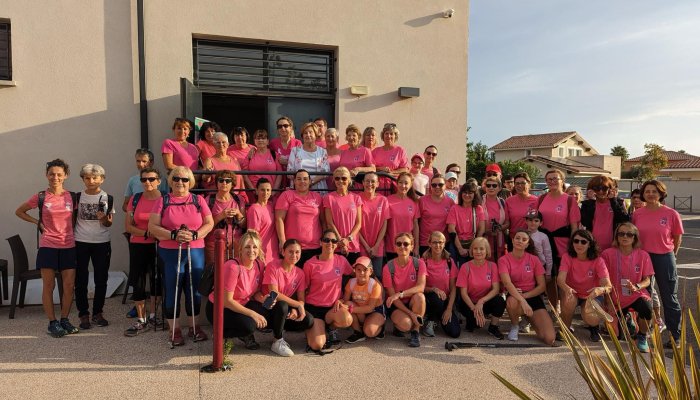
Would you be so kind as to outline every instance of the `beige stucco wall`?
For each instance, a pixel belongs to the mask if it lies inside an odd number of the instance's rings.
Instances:
[[[400,143],[410,152],[422,151],[428,143],[439,147],[438,166],[464,161],[466,143],[468,0],[454,0],[445,4],[414,0],[324,2],[317,0],[260,2],[249,0],[216,1],[150,0],[145,2],[146,68],[150,145],[158,154],[161,141],[170,135],[171,120],[180,114],[179,77],[193,78],[192,35],[202,35],[243,40],[298,44],[335,49],[337,58],[337,125],[379,126],[388,121],[397,123],[401,131]],[[84,162],[99,162],[108,171],[104,189],[120,198],[128,177],[134,173],[133,150],[140,146],[139,130],[136,25],[136,1],[92,1],[29,2],[21,0],[0,0],[0,17],[12,20],[13,79],[16,87],[0,87],[0,163],[10,187],[1,198],[0,238],[21,233],[30,254],[30,263],[34,263],[34,227],[13,216],[17,206],[46,185],[43,163],[59,156],[70,163],[74,173],[66,184],[71,191],[83,188],[77,171]],[[113,229],[113,269],[127,270],[126,243],[121,237],[124,214],[118,211]],[[399,86],[420,87],[421,97],[401,100],[396,93]],[[349,94],[349,85],[368,85],[371,95],[358,98]],[[4,240],[0,244],[0,258],[10,258],[9,247]],[[442,10],[455,8],[454,18],[442,18]]]
[[[499,162],[507,160],[517,161],[525,157],[525,149],[518,149],[516,150],[501,150],[494,152],[496,162]],[[538,148],[534,149],[531,149],[531,155],[535,155],[551,157],[552,155],[552,150],[549,148]]]
[[[668,170],[663,173],[663,175],[668,175],[671,179],[675,181],[680,180],[687,180],[700,181],[700,171],[696,170],[681,171],[677,170]]]

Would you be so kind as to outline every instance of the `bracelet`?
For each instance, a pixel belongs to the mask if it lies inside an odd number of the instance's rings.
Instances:
[[[147,239],[149,234],[148,230],[145,230],[144,233],[143,237],[145,238],[143,239]]]
[[[190,232],[192,235],[193,240],[197,240],[198,236],[198,231],[194,230],[190,230]]]
[[[177,236],[177,235],[179,231],[178,229],[175,229],[170,232],[170,236],[171,240],[176,240]]]
[[[399,297],[401,300],[404,296],[404,295],[403,291],[400,291],[399,293]]]

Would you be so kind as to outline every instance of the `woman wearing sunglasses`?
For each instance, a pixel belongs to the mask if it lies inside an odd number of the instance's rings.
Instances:
[[[513,251],[500,258],[498,262],[498,266],[501,283],[507,292],[506,307],[511,323],[511,327],[507,336],[508,340],[518,341],[519,319],[522,315],[528,316],[534,326],[538,339],[549,345],[554,345],[556,335],[552,321],[546,309],[542,295],[545,289],[545,271],[539,259],[535,253],[534,244],[529,235],[526,231],[518,231],[513,238]]]
[[[445,181],[444,177],[438,174],[433,177],[430,182],[430,192],[428,196],[421,197],[418,202],[419,208],[419,253],[422,254],[428,250],[430,245],[430,238],[433,232],[439,232],[446,233],[447,229],[447,217],[450,209],[454,206],[454,202],[450,198],[445,195]]]
[[[280,164],[277,160],[275,154],[269,147],[269,140],[268,133],[265,129],[256,130],[253,136],[254,138],[255,148],[251,149],[245,159],[243,166],[244,169],[250,171],[281,171],[283,170]],[[264,178],[272,183],[272,189],[279,189],[282,182],[283,175],[245,175],[244,178],[246,188],[251,190],[256,188],[259,179]]]
[[[270,141],[270,149],[276,153],[276,158],[282,167],[285,169],[287,168],[289,156],[293,148],[302,146],[302,142],[294,136],[294,125],[292,119],[286,116],[282,116],[276,121],[276,125],[278,136]]]
[[[194,298],[191,299],[190,285],[197,288],[204,268],[205,252],[204,238],[212,229],[214,224],[211,212],[206,201],[200,196],[189,191],[196,184],[192,171],[185,167],[176,167],[169,174],[168,181],[172,192],[158,199],[151,211],[148,227],[149,234],[159,241],[158,253],[164,264],[163,272],[165,295],[165,312],[171,331],[168,338],[175,347],[185,344],[178,321],[179,315],[175,315],[175,304],[180,302],[180,292],[184,291],[186,299],[186,312],[188,316],[199,315],[201,298],[198,291],[194,290]],[[189,328],[188,336],[197,340],[206,340],[206,334],[200,328],[198,324]],[[183,248],[189,248],[186,254],[180,254]],[[194,310],[190,307],[194,301]],[[188,272],[190,266],[193,271]],[[180,308],[176,308],[179,314]]]
[[[612,325],[617,335],[621,337],[619,321],[627,320],[630,335],[635,339],[635,331],[638,325],[638,332],[636,336],[637,346],[640,351],[644,353],[649,352],[649,346],[647,342],[647,334],[653,314],[652,309],[652,301],[648,291],[651,286],[654,273],[651,259],[646,251],[642,250],[637,227],[630,222],[621,224],[617,227],[611,248],[603,251],[602,256],[607,266],[613,287],[612,294],[612,304],[608,304],[610,308],[616,310]],[[634,321],[629,310],[634,310],[638,316],[638,320]]]
[[[132,337],[157,326],[156,317],[156,305],[160,300],[160,296],[155,295],[161,293],[160,280],[156,275],[157,271],[155,239],[148,233],[148,223],[151,211],[157,200],[161,198],[159,187],[161,180],[159,171],[151,167],[145,167],[140,172],[140,179],[143,189],[142,193],[129,198],[125,220],[125,231],[130,234],[129,239],[129,252],[130,258],[129,281],[134,290],[132,298],[135,304],[137,321],[125,331],[125,336]],[[145,301],[147,297],[146,292],[146,279],[149,275],[150,290],[150,318],[146,321]]]
[[[387,231],[385,239],[386,259],[392,259],[396,257],[398,253],[394,246],[394,240],[397,234],[404,232],[412,232],[414,237],[418,237],[419,231],[419,225],[418,220],[419,216],[418,205],[418,198],[414,191],[412,186],[413,178],[411,174],[407,172],[403,172],[398,175],[396,193],[387,197],[389,208],[389,219],[387,223]],[[414,252],[414,255],[419,255],[417,247]]]
[[[415,243],[413,235],[407,232],[397,234],[394,243],[395,248],[398,253],[396,258],[390,259],[387,264],[383,267],[382,280],[383,285],[386,289],[387,298],[385,303],[388,308],[387,313],[391,318],[394,326],[394,334],[402,338],[406,332],[410,332],[409,347],[420,347],[419,328],[423,325],[426,308],[426,299],[424,293],[426,282],[427,270],[424,260],[412,256]]]
[[[606,176],[599,175],[590,179],[587,186],[587,190],[594,191],[596,200],[584,200],[581,205],[581,225],[586,229],[592,233],[601,250],[601,252],[612,246],[614,229],[621,223],[629,221],[629,217],[624,208],[617,200],[617,198],[609,198],[610,191],[613,186],[613,180]]]
[[[381,276],[385,251],[384,240],[386,235],[388,222],[390,215],[389,205],[386,197],[376,194],[376,189],[378,185],[378,176],[373,172],[369,172],[364,175],[363,184],[364,190],[360,195],[363,204],[362,209],[362,222],[359,235],[361,255],[371,258],[372,263],[372,270],[376,278],[381,282]]]
[[[501,182],[499,178],[491,176],[485,179],[484,183],[485,193],[482,204],[484,208],[486,223],[485,236],[488,240],[492,251],[492,260],[497,262],[498,258],[505,252],[506,244],[504,234],[508,229],[510,222],[506,205],[506,201],[497,195],[501,192]]]
[[[204,169],[215,172],[224,170],[235,171],[239,171],[242,169],[237,159],[227,153],[229,146],[228,136],[221,132],[216,132],[213,136],[213,143],[216,149],[213,156],[204,160]],[[202,182],[203,188],[210,190],[218,190],[217,179],[214,174],[203,175]],[[236,176],[230,189],[244,189],[243,177]],[[241,191],[240,195],[245,198],[245,192]]]
[[[226,234],[226,252],[225,259],[230,259],[234,257],[234,242],[238,240],[246,228],[245,203],[238,195],[232,192],[232,188],[233,184],[236,180],[236,176],[231,170],[219,170],[216,174],[214,179],[217,186],[217,192],[210,194],[207,198],[207,203],[211,211],[214,223],[214,229],[223,229]],[[214,235],[207,235],[205,239],[205,264],[215,263],[215,240]]]
[[[684,230],[680,216],[677,211],[663,204],[663,202],[667,196],[667,190],[663,182],[656,180],[648,180],[641,186],[642,199],[647,205],[635,211],[632,221],[637,227],[639,231],[639,238],[642,244],[642,248],[649,253],[655,273],[655,279],[658,286],[666,321],[666,325],[677,345],[679,344],[681,321],[681,309],[678,299],[678,279],[676,263],[676,257],[680,247]],[[670,340],[665,346],[670,347],[672,342]]]
[[[435,326],[439,323],[446,334],[453,338],[458,338],[461,332],[458,318],[455,312],[457,295],[456,282],[459,268],[454,262],[445,248],[446,240],[445,235],[440,231],[433,231],[429,237],[429,249],[422,253],[422,257],[426,265],[426,286],[424,292],[426,300],[426,320],[423,330],[423,334],[428,337],[434,337]]]
[[[321,238],[321,254],[306,261],[303,267],[306,287],[305,306],[306,312],[314,316],[314,324],[306,333],[308,345],[314,351],[320,351],[324,348],[340,343],[337,329],[350,327],[353,320],[349,306],[341,302],[342,280],[344,275],[351,275],[353,271],[352,267],[345,257],[335,254],[339,241],[339,236],[333,230],[325,230]]]
[[[599,257],[600,251],[596,241],[590,232],[582,229],[575,232],[569,242],[567,253],[563,255],[557,282],[561,290],[561,318],[565,326],[570,329],[574,312],[577,306],[582,306],[581,318],[589,327],[591,341],[596,342],[600,341],[599,329],[600,319],[595,313],[585,312],[584,304],[587,300],[596,301],[603,304],[604,300],[603,296],[611,291],[611,284],[607,267],[603,259]]]
[[[336,190],[323,198],[323,203],[326,225],[326,229],[333,231],[340,239],[336,251],[346,257],[352,265],[360,255],[360,250],[359,233],[362,223],[362,199],[357,195],[348,191],[351,180],[351,175],[349,170],[344,167],[338,167],[333,173],[333,178]]]
[[[512,250],[512,238],[517,231],[523,229],[527,229],[526,216],[531,212],[537,210],[537,196],[530,194],[531,180],[529,176],[525,171],[514,175],[514,195],[506,198],[506,211],[508,218],[511,243],[509,245],[509,250]]]
[[[485,229],[485,217],[478,188],[474,182],[467,182],[460,188],[458,200],[458,205],[450,208],[447,218],[447,228],[449,235],[449,246],[448,248],[453,259],[460,265],[469,260],[470,256],[469,251],[471,242],[474,238],[483,236]]]
[[[322,235],[322,228],[325,224],[325,217],[322,211],[322,198],[319,193],[310,191],[311,178],[307,170],[301,169],[294,174],[294,189],[285,191],[280,196],[275,203],[275,224],[278,241],[280,245],[286,242],[287,238],[297,239],[301,243],[302,251],[300,263],[304,263],[312,257],[320,253],[319,242]],[[279,253],[282,254],[282,248],[279,248]]]
[[[275,225],[275,212],[273,203],[270,200],[272,193],[272,184],[265,178],[261,178],[257,181],[256,188],[256,202],[248,207],[246,215],[247,219],[247,228],[256,230],[260,234],[262,245],[262,250],[265,260],[268,262],[279,258],[279,248],[277,235]]]

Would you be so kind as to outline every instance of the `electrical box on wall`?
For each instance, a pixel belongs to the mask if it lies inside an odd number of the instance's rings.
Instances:
[[[416,87],[399,87],[399,96],[402,97],[406,98],[419,97],[420,95],[420,89]]]

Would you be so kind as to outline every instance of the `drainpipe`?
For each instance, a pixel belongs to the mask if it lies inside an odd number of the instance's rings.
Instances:
[[[149,148],[148,117],[146,91],[145,62],[145,51],[144,28],[144,0],[137,0],[137,31],[138,53],[139,75],[139,96],[140,118],[140,126],[141,148]]]

